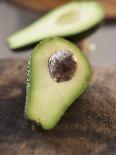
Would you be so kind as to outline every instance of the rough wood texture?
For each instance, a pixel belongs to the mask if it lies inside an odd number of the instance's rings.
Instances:
[[[76,101],[74,105],[70,108],[54,130],[48,131],[43,131],[39,129],[38,131],[34,131],[34,125],[31,130],[31,126],[24,120],[24,116],[23,111],[24,111],[25,93],[25,65],[24,61],[20,60],[1,60],[0,63],[0,155],[115,155],[116,153],[116,70],[106,69],[101,69],[97,68],[94,72],[93,80],[90,87],[86,93],[80,97],[80,99]]]
[[[46,11],[54,8],[55,7],[60,5],[69,1],[72,1],[70,0],[41,0],[43,1],[39,0],[11,0],[14,2],[21,5],[34,10]],[[109,18],[113,19],[111,18],[116,18],[116,0],[98,0],[105,8],[107,13],[107,17],[109,20]]]

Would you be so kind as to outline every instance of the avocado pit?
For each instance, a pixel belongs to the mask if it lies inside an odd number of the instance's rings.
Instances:
[[[53,77],[51,78],[57,82],[69,81],[70,80],[73,78],[75,72],[76,72],[78,64],[77,66],[77,63],[76,58],[74,56],[69,50],[58,50],[60,51],[56,51],[53,55],[51,55],[48,61],[49,72],[51,77]]]

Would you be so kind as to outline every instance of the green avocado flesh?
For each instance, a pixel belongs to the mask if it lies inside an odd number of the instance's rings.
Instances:
[[[26,95],[25,114],[27,118],[28,119],[39,124],[45,129],[52,129],[57,123],[70,105],[86,90],[90,82],[92,76],[92,72],[91,67],[85,55],[72,43],[64,39],[55,37],[55,38],[48,39],[39,43],[33,51],[31,56],[28,62],[27,75],[26,91]]]
[[[65,4],[65,5],[58,8],[57,8],[41,18],[36,21],[29,26],[10,36],[7,40],[8,44],[9,44],[10,48],[14,49],[23,47],[27,45],[31,44],[50,37],[59,36],[64,36],[64,37],[68,36],[72,36],[78,34],[80,34],[85,31],[88,30],[93,27],[99,23],[103,20],[105,14],[104,10],[99,3],[98,3],[94,1],[84,1],[78,2],[74,1],[76,2],[72,2]]]

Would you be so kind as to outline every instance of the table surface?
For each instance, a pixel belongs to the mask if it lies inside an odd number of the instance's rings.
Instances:
[[[29,24],[36,19],[40,17],[40,13],[39,12],[35,12],[21,8],[18,7],[2,1],[1,3],[0,1],[0,59],[9,58],[18,58],[27,59],[31,52],[31,50],[28,50],[16,52],[11,51],[8,47],[5,41],[7,37],[8,36],[19,29]],[[95,65],[116,67],[116,24],[103,24],[100,28],[100,29],[95,32],[95,33],[91,35],[90,39],[92,44],[91,43],[91,47],[93,50],[89,53],[89,57],[92,64]]]

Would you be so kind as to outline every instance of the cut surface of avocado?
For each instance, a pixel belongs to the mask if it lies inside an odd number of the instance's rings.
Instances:
[[[88,86],[92,76],[92,70],[87,58],[85,56],[74,44],[64,39],[60,38],[53,38],[40,42],[33,51],[28,63],[27,76],[26,90],[26,95],[25,114],[28,119],[34,122],[38,123],[45,129],[52,129],[57,123],[70,105],[86,90]]]
[[[15,33],[9,37],[8,37],[7,41],[11,49],[12,48],[18,48],[23,47],[32,43],[37,42],[46,38],[57,36],[71,36],[77,34],[79,34],[87,30],[88,30],[96,25],[101,22],[105,15],[104,10],[100,4],[95,1],[77,1],[79,2],[74,1],[76,2],[71,2],[64,5],[50,12],[46,15],[42,17],[35,22],[23,29],[18,32]]]

